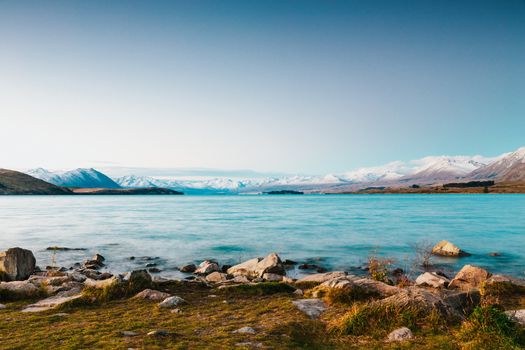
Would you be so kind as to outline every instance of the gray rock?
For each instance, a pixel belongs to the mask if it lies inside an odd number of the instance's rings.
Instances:
[[[207,275],[213,272],[219,272],[220,270],[219,265],[215,262],[208,260],[202,262],[199,266],[194,272],[196,274],[203,275]]]
[[[31,251],[20,248],[11,248],[4,252],[0,253],[0,280],[2,279],[2,275],[9,281],[16,281],[23,280],[29,277],[35,269],[36,259]]]
[[[218,272],[213,272],[208,275],[207,275],[205,279],[207,282],[216,283],[224,282],[228,280],[228,275],[224,273]]]
[[[387,340],[388,342],[401,341],[412,339],[414,338],[413,334],[409,328],[405,327],[401,327],[393,331],[387,336]]]
[[[525,309],[521,309],[519,310],[513,310],[505,311],[505,314],[511,319],[517,322],[522,326],[525,326]]]
[[[176,296],[172,296],[167,298],[159,304],[159,307],[165,308],[169,308],[182,304],[186,303],[186,301],[180,297]]]
[[[266,273],[262,276],[263,280],[270,282],[279,282],[283,280],[283,276],[278,274],[272,273]]]
[[[450,280],[443,276],[439,275],[434,272],[425,272],[417,277],[415,283],[417,284],[415,285],[428,286],[436,288],[443,288],[447,287],[450,282]]]
[[[95,280],[88,278],[84,281],[84,285],[88,287],[92,287],[102,289],[121,282],[120,278],[114,276],[110,278],[103,280]]]
[[[320,273],[309,275],[301,278],[296,281],[296,283],[307,282],[315,282],[322,283],[333,279],[347,276],[347,273],[342,271],[333,271],[335,272]]]
[[[0,292],[10,295],[17,298],[28,298],[33,297],[38,294],[39,288],[29,281],[14,281],[10,282],[0,282]]]
[[[134,270],[136,271],[132,271],[130,275],[128,280],[129,288],[132,290],[137,291],[141,291],[145,289],[151,288],[152,284],[152,278],[150,274],[145,270]]]
[[[232,333],[249,334],[254,334],[257,332],[251,327],[243,327],[234,331],[232,331]]]
[[[61,292],[54,296],[41,300],[34,304],[29,305],[21,311],[23,312],[37,312],[46,311],[57,307],[65,303],[78,298],[82,297],[82,293],[78,290],[73,290],[71,291]]]
[[[146,289],[134,296],[134,298],[147,299],[147,300],[156,301],[162,301],[172,296],[168,293],[162,292],[155,290],[150,289]]]
[[[318,299],[302,299],[298,300],[291,301],[300,311],[304,313],[308,316],[313,319],[317,318],[327,309],[325,304],[322,300]]]
[[[259,278],[262,279],[265,273],[277,274],[282,276],[286,275],[283,263],[279,257],[276,253],[272,253],[263,259],[257,258],[251,259],[240,264],[236,265],[232,267],[227,270],[228,274],[235,276],[244,276],[250,279],[255,279]]]
[[[138,336],[139,334],[139,333],[131,331],[122,331],[121,334],[122,336],[127,337],[131,337]]]

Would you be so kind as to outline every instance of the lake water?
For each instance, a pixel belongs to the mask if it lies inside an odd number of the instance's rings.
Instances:
[[[444,239],[451,241],[473,255],[462,259],[446,258],[434,258],[434,263],[451,272],[468,263],[485,267],[492,271],[522,277],[525,270],[525,195],[313,195],[293,196],[19,196],[0,196],[0,249],[17,246],[33,250],[41,267],[51,264],[51,253],[44,249],[52,245],[89,249],[85,251],[58,252],[57,261],[62,266],[68,266],[98,252],[106,256],[109,270],[121,272],[145,266],[141,259],[129,260],[130,256],[145,256],[160,257],[159,267],[164,270],[162,275],[171,276],[179,274],[173,267],[192,262],[197,263],[207,258],[215,258],[221,263],[234,263],[275,251],[282,257],[302,262],[311,259],[328,269],[352,271],[366,263],[368,256],[372,254],[396,258],[397,265],[410,269],[415,244],[432,244]],[[488,256],[492,252],[500,252],[501,256]]]

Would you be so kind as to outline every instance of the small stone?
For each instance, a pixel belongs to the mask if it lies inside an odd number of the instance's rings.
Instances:
[[[401,341],[408,340],[413,338],[413,334],[409,328],[405,327],[401,327],[393,331],[387,336],[387,340],[388,342]]]
[[[180,304],[186,303],[186,301],[180,297],[176,296],[172,296],[167,298],[159,304],[159,307],[166,308],[168,308],[176,306]]]
[[[496,257],[502,256],[501,255],[501,253],[497,252],[493,252],[489,253],[489,256]]]
[[[150,263],[146,264],[146,266],[147,268],[152,267],[156,267],[157,265],[157,263]]]
[[[121,334],[122,336],[127,337],[134,337],[139,335],[139,333],[131,331],[122,331]]]
[[[4,304],[0,304],[0,311],[2,309],[6,309],[6,306]]]
[[[249,334],[254,334],[257,332],[251,327],[243,327],[234,331],[232,331],[232,333]]]
[[[155,330],[148,333],[146,334],[149,336],[168,336],[169,334],[170,333],[166,330]]]
[[[182,313],[182,310],[178,308],[171,310],[171,313],[178,314]]]
[[[52,317],[65,317],[70,315],[67,313],[57,313],[49,316]]]
[[[303,296],[304,292],[300,289],[296,289],[293,293],[295,295],[299,296]]]
[[[151,268],[150,269],[149,267],[148,272],[153,273],[159,273],[162,271],[158,268],[154,267]]]
[[[298,300],[291,301],[300,311],[304,313],[308,316],[313,319],[317,318],[327,309],[323,301],[319,299],[302,299]]]

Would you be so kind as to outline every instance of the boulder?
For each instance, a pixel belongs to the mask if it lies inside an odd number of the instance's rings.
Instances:
[[[61,292],[54,296],[41,300],[34,304],[29,305],[22,310],[22,312],[37,312],[46,311],[57,307],[72,300],[82,297],[82,294],[80,288],[74,289],[67,291]]]
[[[364,298],[373,297],[384,298],[398,293],[403,290],[398,287],[388,285],[388,284],[367,278],[362,278],[354,276],[346,276],[325,281],[313,290],[313,296],[320,296],[322,292],[331,289],[338,289],[348,291],[349,293],[354,292],[355,298]]]
[[[228,274],[235,276],[244,276],[250,279],[255,279],[260,278],[262,279],[265,273],[270,273],[280,275],[282,276],[286,274],[283,264],[279,256],[275,253],[271,253],[263,259],[257,258],[252,259],[239,264],[232,267],[227,270]]]
[[[105,261],[105,259],[102,255],[98,254],[95,254],[92,258],[91,260],[97,263],[102,266],[104,261]]]
[[[207,282],[216,283],[224,282],[228,280],[228,275],[224,273],[218,272],[213,272],[211,273],[205,277],[205,279]]]
[[[511,319],[515,321],[521,325],[521,326],[525,326],[525,309],[520,309],[522,310],[513,310],[505,311],[505,314]]]
[[[186,303],[186,301],[180,297],[176,296],[171,296],[162,301],[159,305],[159,307],[166,308],[174,307],[175,306]]]
[[[144,299],[158,302],[162,301],[171,296],[169,293],[162,292],[155,290],[150,289],[146,289],[141,292],[135,295],[134,298]]]
[[[387,336],[387,340],[388,342],[401,341],[412,339],[414,337],[413,334],[409,328],[405,327],[401,327],[393,331]]]
[[[0,296],[6,299],[30,298],[36,296],[39,292],[39,288],[34,284],[29,281],[13,281],[9,282],[0,282]]]
[[[195,264],[186,264],[188,265],[184,265],[179,268],[180,271],[186,273],[194,273],[197,268]]]
[[[36,259],[31,251],[20,248],[11,248],[4,252],[0,252],[0,280],[2,280],[2,276],[9,281],[18,281],[26,279],[32,274],[35,269]]]
[[[443,240],[435,245],[432,250],[432,254],[436,255],[454,257],[466,256],[470,255],[452,243],[445,240]]]
[[[202,262],[194,272],[195,274],[202,275],[207,275],[213,272],[217,272],[221,271],[217,263],[213,261],[207,260]]]
[[[129,275],[128,283],[130,290],[136,291],[140,291],[146,289],[151,288],[152,284],[152,278],[150,274],[145,270],[136,270],[131,272],[130,277]]]
[[[318,299],[301,299],[292,301],[293,305],[295,305],[300,311],[304,313],[309,317],[313,319],[318,318],[327,308],[325,304],[322,300]]]
[[[417,277],[415,283],[420,286],[427,286],[437,288],[446,288],[450,282],[450,280],[443,276],[439,275],[434,272],[425,272]]]
[[[106,288],[110,286],[121,282],[120,278],[114,276],[110,278],[103,280],[95,280],[88,278],[83,282],[86,287],[90,287],[100,289]]]
[[[448,288],[452,289],[453,288],[466,289],[479,288],[483,282],[487,280],[492,275],[484,269],[475,266],[469,265],[465,265],[456,275],[453,280],[449,283]]]
[[[320,273],[309,275],[308,275],[297,280],[296,283],[309,282],[313,282],[322,283],[335,278],[343,277],[347,276],[347,273],[342,271],[333,271],[335,272]]]

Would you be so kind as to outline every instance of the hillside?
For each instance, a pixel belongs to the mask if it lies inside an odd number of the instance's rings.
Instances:
[[[474,179],[496,179],[502,181],[525,181],[525,146],[515,151],[504,154],[487,166],[480,168],[471,173],[469,176]]]
[[[74,194],[68,189],[54,185],[20,172],[4,169],[0,169],[0,195],[65,195]]]
[[[92,168],[87,169],[83,168],[80,168],[64,172],[53,172],[40,168],[28,170],[27,174],[58,186],[66,187],[85,188],[119,188],[120,186],[110,178],[104,174]]]

